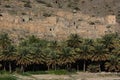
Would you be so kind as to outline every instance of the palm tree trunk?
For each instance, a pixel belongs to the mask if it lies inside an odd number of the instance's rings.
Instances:
[[[6,71],[6,66],[5,68],[6,64],[4,61],[4,71]]]
[[[85,73],[86,69],[86,61],[84,60],[83,70]]]
[[[71,64],[68,63],[67,66],[67,70],[70,71],[71,69]]]
[[[54,66],[55,65],[51,64],[51,67],[54,71]]]
[[[101,66],[99,62],[99,72],[101,72]]]
[[[11,74],[12,71],[11,62],[9,62],[9,71]]]
[[[50,65],[47,65],[48,69],[49,72],[50,69]]]
[[[56,63],[55,65],[55,72],[56,70]]]
[[[21,72],[25,73],[24,72],[24,67],[25,66],[21,65]]]
[[[77,71],[79,71],[79,64],[77,64]]]
[[[71,64],[69,64],[69,68],[71,71]]]
[[[69,65],[69,64],[67,64],[66,68],[68,71]]]
[[[4,71],[6,71],[5,64],[4,66]]]
[[[33,71],[37,70],[36,69],[36,65],[34,63],[33,65]]]

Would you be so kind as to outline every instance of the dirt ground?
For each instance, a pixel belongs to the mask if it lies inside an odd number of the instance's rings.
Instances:
[[[79,72],[77,74],[67,75],[58,75],[46,74],[36,75],[26,76],[16,75],[19,79],[17,80],[120,80],[120,73],[103,73],[105,72],[99,73],[89,73],[85,72],[87,73]]]

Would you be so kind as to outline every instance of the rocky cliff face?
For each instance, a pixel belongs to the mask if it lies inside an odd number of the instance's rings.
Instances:
[[[41,38],[49,39],[53,39],[62,40],[67,38],[70,34],[75,33],[79,34],[81,37],[90,38],[95,38],[103,36],[104,34],[111,33],[119,32],[119,14],[118,16],[120,0],[1,0],[0,3],[0,30],[3,31],[8,31],[12,37],[16,38],[20,38],[27,35],[32,34],[39,36]]]

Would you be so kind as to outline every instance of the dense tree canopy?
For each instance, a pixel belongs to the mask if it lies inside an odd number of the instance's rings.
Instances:
[[[21,71],[27,71],[28,69],[33,70],[32,68],[33,68],[36,66],[44,68],[39,70],[46,70],[55,69],[53,70],[60,69],[77,69],[76,66],[80,68],[78,69],[81,70],[86,71],[89,65],[93,65],[94,64],[97,66],[99,66],[99,71],[103,70],[108,71],[116,72],[120,72],[120,37],[116,34],[108,34],[98,39],[85,39],[76,34],[71,34],[67,41],[50,41],[42,39],[39,38],[33,35],[20,40],[18,44],[14,43],[7,33],[0,33],[0,58],[1,70],[8,70],[11,72],[15,70],[15,68],[20,68]],[[34,66],[31,68],[29,67]],[[8,63],[9,65],[9,66],[7,65]]]

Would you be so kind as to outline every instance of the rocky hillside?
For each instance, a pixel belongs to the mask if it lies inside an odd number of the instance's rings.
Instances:
[[[65,39],[72,33],[76,33],[80,35],[82,37],[92,38],[96,38],[108,33],[111,33],[120,32],[119,26],[120,20],[120,9],[119,4],[120,6],[120,0],[0,0],[0,31],[7,31],[12,37],[16,39],[27,36],[31,34],[33,34],[39,36],[40,38],[51,39],[55,39],[60,40]]]

